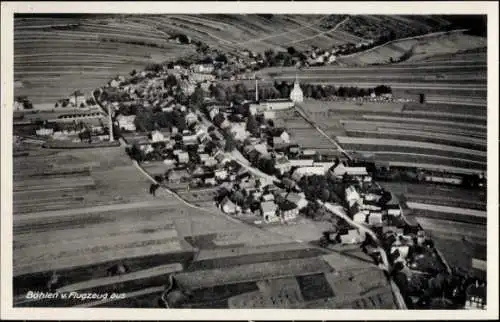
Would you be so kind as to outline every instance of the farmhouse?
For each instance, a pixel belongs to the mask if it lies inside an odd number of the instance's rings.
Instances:
[[[279,218],[278,218],[276,213],[278,208],[274,201],[269,201],[265,202],[262,202],[260,206],[260,213],[263,218],[264,218],[265,222],[274,222],[279,221]]]
[[[291,169],[291,164],[287,158],[283,156],[284,157],[280,157],[276,158],[275,165],[275,169],[282,175],[289,172]]]
[[[170,171],[167,178],[169,182],[174,183],[180,183],[189,178],[191,178],[190,177],[189,173],[185,170],[173,170],[171,171]]]
[[[227,214],[235,214],[238,210],[238,206],[235,204],[226,196],[223,200],[220,205],[222,211]]]
[[[157,142],[161,142],[165,141],[165,137],[164,136],[161,132],[156,130],[156,131],[151,132],[151,140],[153,143]]]
[[[298,216],[299,210],[296,204],[287,200],[283,200],[285,201],[279,203],[279,214],[281,218],[285,221],[288,221],[293,220]]]
[[[214,70],[215,69],[213,64],[194,64],[190,66],[191,71],[194,73],[205,73],[209,74],[213,72]]]
[[[287,201],[291,202],[297,206],[298,210],[300,210],[304,208],[308,205],[308,202],[306,198],[304,193],[297,193],[291,192],[285,195],[287,196],[285,197]]]
[[[54,132],[54,130],[50,128],[41,128],[36,130],[36,135],[41,136],[48,136],[53,134]]]
[[[342,244],[355,244],[362,243],[365,239],[365,235],[360,233],[358,229],[350,229],[346,234],[342,234],[340,235],[340,239]]]
[[[136,116],[134,115],[127,116],[123,115],[118,115],[116,118],[116,122],[117,122],[120,129],[128,131],[135,131],[136,129],[134,121],[135,121]]]
[[[176,154],[179,165],[180,164],[185,164],[189,162],[190,158],[189,159],[189,154],[186,152],[180,152]]]
[[[292,177],[294,180],[298,181],[304,176],[308,176],[319,175],[321,176],[325,174],[325,171],[323,167],[317,167],[311,166],[313,167],[304,167],[298,168],[293,172]]]
[[[185,117],[186,122],[187,126],[189,126],[197,122],[197,115],[195,113],[189,112]]]

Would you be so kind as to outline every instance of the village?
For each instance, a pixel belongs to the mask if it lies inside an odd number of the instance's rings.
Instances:
[[[354,246],[360,247],[395,280],[408,307],[428,307],[442,297],[461,304],[464,300],[467,285],[485,289],[485,285],[451,278],[451,271],[435,247],[431,237],[424,232],[400,200],[373,180],[373,172],[369,165],[351,160],[340,151],[329,155],[319,153],[313,149],[304,149],[293,140],[285,128],[274,126],[280,112],[292,110],[305,99],[297,76],[288,98],[259,99],[258,79],[255,79],[255,100],[249,100],[244,97],[227,97],[223,100],[217,99],[216,65],[204,62],[186,67],[173,64],[114,78],[104,87],[93,92],[90,99],[79,92],[63,103],[81,110],[63,112],[50,127],[47,122],[37,123],[36,136],[56,140],[110,143],[117,139],[133,159],[156,180],[149,190],[154,195],[161,186],[181,195],[195,195],[198,190],[210,191],[209,198],[193,203],[199,206],[216,207],[225,214],[256,226],[293,225],[302,217],[313,219],[319,214],[327,215],[332,225],[326,228],[322,236],[317,236],[321,248],[337,249]],[[485,304],[468,302],[470,306]]]

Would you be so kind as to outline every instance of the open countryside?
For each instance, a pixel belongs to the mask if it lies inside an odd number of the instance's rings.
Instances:
[[[245,308],[378,309],[484,309],[486,305],[486,272],[479,263],[486,262],[487,116],[487,76],[485,16],[209,14],[187,15],[125,15],[21,14],[14,18],[14,122],[13,243],[14,307]],[[27,292],[121,292],[125,298],[76,300],[26,298]]]

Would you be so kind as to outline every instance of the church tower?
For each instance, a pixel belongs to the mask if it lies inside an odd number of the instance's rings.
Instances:
[[[303,93],[299,83],[297,75],[296,76],[296,80],[295,78],[294,86],[290,94],[290,99],[295,103],[302,103],[303,101]]]

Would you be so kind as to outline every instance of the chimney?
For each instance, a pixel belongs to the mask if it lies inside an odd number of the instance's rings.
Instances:
[[[108,118],[109,134],[110,142],[112,142],[114,141],[113,130],[112,113],[112,106],[108,105]]]

